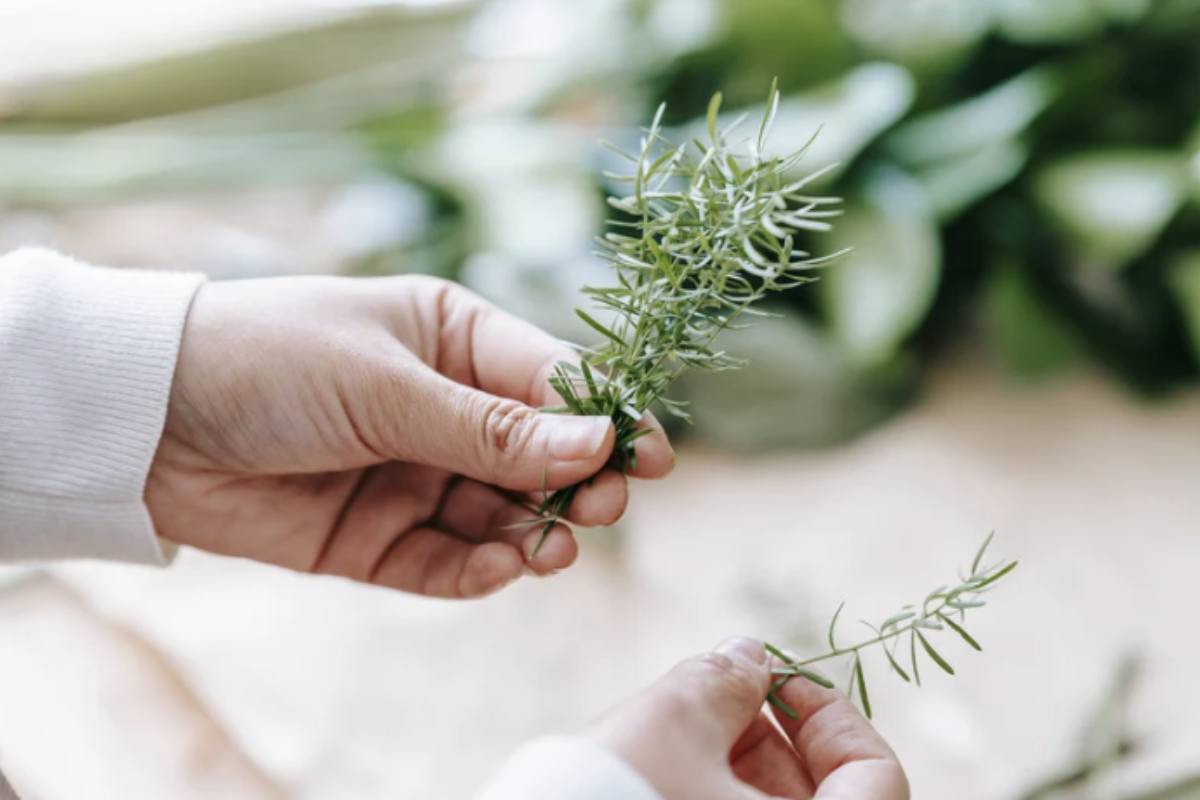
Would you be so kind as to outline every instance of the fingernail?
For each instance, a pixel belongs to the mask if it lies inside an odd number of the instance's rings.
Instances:
[[[569,461],[580,460],[592,457],[597,454],[607,435],[611,422],[607,417],[579,417],[562,416],[549,418],[549,452],[553,458]]]
[[[762,643],[753,639],[742,637],[733,637],[723,641],[715,647],[714,652],[736,659],[741,659],[754,664],[765,664],[767,660],[767,653]]]

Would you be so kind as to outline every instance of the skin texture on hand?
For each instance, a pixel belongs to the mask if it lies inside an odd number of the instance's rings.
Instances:
[[[781,697],[799,716],[794,720],[772,708],[770,717],[762,708],[772,680],[769,661],[760,641],[732,638],[712,652],[683,662],[654,684],[620,705],[590,728],[589,735],[622,758],[646,778],[666,800],[763,800],[777,798],[829,800],[909,800],[909,786],[896,756],[846,696],[797,677],[780,689]]]
[[[567,519],[585,526],[613,523],[628,500],[625,476],[607,466],[616,434],[608,418],[542,414],[536,409],[561,402],[545,381],[556,361],[573,359],[573,352],[558,340],[453,284],[424,276],[375,279],[291,278],[210,283],[200,289],[186,324],[163,436],[147,481],[146,500],[160,537],[217,553],[246,557],[302,571],[333,574],[416,593],[444,597],[475,597],[497,590],[527,572],[542,575],[563,569],[574,561],[578,547],[568,526],[558,523],[535,558],[530,558],[541,527],[511,527],[533,516],[527,505],[541,490],[552,490],[596,476],[577,496]],[[659,425],[648,413],[644,422],[655,430],[637,441],[637,477],[658,478],[670,471],[674,456]]]

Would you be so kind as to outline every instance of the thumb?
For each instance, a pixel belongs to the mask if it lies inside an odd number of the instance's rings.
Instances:
[[[756,718],[767,695],[771,678],[767,654],[761,642],[746,638],[731,638],[721,643],[712,652],[684,661],[651,688],[651,693],[682,694],[688,734],[723,756],[728,753],[736,741]]]
[[[404,432],[406,457],[512,490],[532,491],[544,488],[552,490],[583,481],[604,469],[615,443],[615,428],[609,418],[550,414],[511,399],[492,395],[453,381],[429,369],[417,379],[416,413],[410,416]]]

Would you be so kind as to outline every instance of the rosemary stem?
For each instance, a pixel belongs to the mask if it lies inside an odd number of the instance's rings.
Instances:
[[[903,625],[851,646],[842,648],[836,648],[822,654],[801,660],[789,660],[784,667],[773,670],[773,674],[791,674],[791,670],[859,652],[864,649],[901,636],[920,626],[918,623],[937,617],[948,606],[948,600],[943,599],[938,606],[931,611],[923,610],[922,614]]]
[[[881,646],[892,670],[905,681],[921,686],[918,654],[922,653],[944,672],[954,676],[955,670],[921,630],[937,631],[950,630],[977,652],[982,650],[980,643],[965,629],[966,609],[982,607],[987,603],[981,597],[992,585],[1012,572],[1019,563],[1015,561],[985,567],[982,560],[993,536],[989,535],[978,550],[969,570],[960,574],[957,585],[940,587],[928,593],[921,603],[904,607],[877,627],[864,622],[877,634],[845,648],[835,642],[835,631],[842,606],[835,613],[829,626],[827,652],[805,658],[794,657],[772,644],[765,643],[765,649],[782,663],[772,668],[774,679],[769,700],[784,713],[793,716],[795,712],[777,694],[792,677],[800,677],[826,688],[833,688],[833,683],[810,666],[840,657],[851,657],[852,666],[849,694],[857,694],[865,714],[870,718],[871,710],[861,652],[875,645]],[[905,635],[909,636],[911,677],[895,658],[898,640]],[[961,618],[957,623],[953,618],[956,611]]]

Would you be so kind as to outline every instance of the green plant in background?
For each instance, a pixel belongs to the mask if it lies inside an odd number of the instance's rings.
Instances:
[[[799,324],[779,328],[792,342],[747,340],[741,353],[770,368],[777,354],[808,347],[823,353],[823,371],[811,370],[809,384],[853,385],[877,396],[918,385],[922,371],[968,334],[979,336],[1018,379],[1039,379],[1081,364],[1093,364],[1145,395],[1196,382],[1200,365],[1200,301],[1184,265],[1200,239],[1200,4],[1195,0],[1072,0],[1068,2],[840,0],[806,0],[793,16],[776,0],[711,0],[719,18],[709,42],[665,65],[648,82],[649,95],[666,97],[679,121],[701,114],[703,92],[722,85],[734,107],[755,102],[744,88],[765,67],[785,76],[781,128],[823,101],[829,141],[858,143],[836,157],[844,165],[823,189],[851,198],[834,243],[854,242],[855,255],[811,293],[789,295],[784,312]],[[826,442],[826,436],[770,437],[781,419],[743,410],[736,394],[696,381],[697,408],[721,422],[721,430],[702,430],[721,445]],[[873,422],[848,404],[825,428],[849,437]],[[863,108],[894,108],[887,118],[871,117]],[[760,386],[778,378],[763,373]]]
[[[743,143],[732,138],[744,117],[722,128],[718,116],[722,95],[712,96],[707,113],[707,139],[675,145],[665,137],[661,126],[665,106],[660,106],[635,155],[611,146],[632,165],[632,174],[606,176],[628,187],[628,194],[608,201],[621,217],[612,221],[613,230],[599,240],[602,255],[616,274],[616,285],[583,289],[605,321],[579,308],[577,316],[604,339],[597,347],[581,350],[579,364],[559,362],[549,382],[565,402],[558,412],[612,417],[616,428],[615,463],[623,468],[635,461],[634,442],[650,430],[637,427],[645,412],[656,402],[677,418],[690,419],[684,404],[665,396],[672,384],[688,368],[722,371],[739,367],[740,361],[714,346],[716,338],[744,315],[763,315],[755,305],[768,296],[814,280],[808,272],[840,254],[815,257],[795,245],[796,232],[829,230],[828,218],[838,215],[837,198],[810,195],[806,189],[825,169],[791,181],[787,177],[804,155],[808,145],[784,157],[766,155],[767,138],[781,98],[774,84],[756,134]],[[570,506],[578,485],[547,494],[537,511],[544,537]]]
[[[840,659],[850,661],[850,680],[847,693],[858,698],[867,717],[873,716],[862,658],[864,651],[877,647],[882,651],[891,670],[906,682],[921,683],[919,662],[922,653],[944,672],[953,675],[955,670],[928,639],[932,633],[951,630],[977,652],[983,649],[965,627],[967,612],[987,605],[983,595],[1018,566],[1017,560],[985,565],[984,558],[994,535],[989,535],[978,550],[966,575],[960,575],[956,584],[941,586],[928,593],[920,603],[906,606],[876,626],[868,622],[862,622],[874,635],[852,645],[839,645],[836,639],[837,624],[845,603],[834,614],[827,630],[828,651],[811,657],[796,657],[769,643],[765,646],[781,663],[773,672],[779,677],[769,696],[769,702],[790,716],[796,716],[795,711],[777,696],[777,690],[792,677],[802,677],[826,688],[833,688],[835,684],[814,669],[816,664]],[[901,647],[907,648],[907,655],[897,655]],[[907,663],[909,670],[900,665],[901,659]]]

